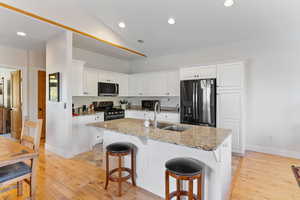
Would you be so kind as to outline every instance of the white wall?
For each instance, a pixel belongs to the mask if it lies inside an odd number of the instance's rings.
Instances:
[[[124,73],[129,73],[130,71],[130,65],[129,61],[125,60],[122,60],[117,58],[104,55],[96,53],[82,49],[78,48],[74,48],[73,51],[73,59],[85,61],[86,62],[85,66],[90,67],[96,68],[104,70],[117,72]]]
[[[23,116],[27,116],[31,119],[37,119],[37,72],[38,69],[45,70],[45,51],[36,49],[35,50],[31,49],[22,49],[5,46],[0,44],[0,66],[7,67],[11,69],[22,69],[22,74],[24,82],[23,83],[23,92],[24,90],[23,97]]]
[[[71,83],[72,52],[72,32],[67,31],[54,37],[48,40],[46,47],[46,64],[47,84],[48,82],[48,75],[56,72],[60,72],[60,102],[56,102],[48,101],[49,92],[48,91],[48,83],[46,88],[47,92],[46,125],[46,149],[50,151],[54,152],[62,156],[67,157],[71,156],[72,152],[69,151],[70,147],[72,144],[71,131],[72,133],[72,106]]]
[[[246,123],[247,135],[247,148],[254,150],[300,158],[300,116],[300,59],[299,55],[300,49],[300,41],[280,40],[271,39],[263,41],[247,41],[238,43],[193,51],[184,53],[138,60],[132,63],[132,72],[158,71],[167,69],[178,68],[197,64],[201,65],[227,62],[238,60],[247,60],[246,72],[247,84],[247,119]]]

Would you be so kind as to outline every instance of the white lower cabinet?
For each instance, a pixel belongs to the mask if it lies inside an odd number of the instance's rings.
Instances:
[[[90,151],[93,145],[102,139],[102,132],[99,128],[91,127],[86,125],[90,123],[103,122],[104,120],[104,113],[98,113],[94,115],[89,115],[73,117],[72,120],[72,140],[73,138],[72,144],[73,142],[72,154],[74,155],[81,154],[79,153]]]

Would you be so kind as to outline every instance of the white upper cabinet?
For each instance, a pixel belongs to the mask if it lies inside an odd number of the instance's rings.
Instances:
[[[179,75],[179,71],[170,71],[166,72],[166,88],[167,88],[166,92],[166,96],[180,96],[180,84]]]
[[[111,72],[107,71],[99,70],[98,73],[98,82],[113,83],[117,83],[118,79],[118,73]]]
[[[83,78],[83,94],[86,96],[98,96],[98,70],[96,69],[90,68],[86,68],[84,69]]]
[[[145,81],[145,76],[142,74],[132,74],[134,75],[129,75],[129,96],[143,96],[145,92],[146,88]]]
[[[72,96],[82,96],[83,94],[83,76],[84,66],[85,62],[77,60],[73,60],[72,65]]]
[[[129,95],[132,96],[179,96],[180,87],[179,76],[179,72],[177,71],[163,71],[159,72],[143,73],[129,75]]]
[[[126,74],[116,73],[115,76],[116,83],[120,84],[119,85],[119,96],[127,96],[129,95],[128,84],[129,86],[128,79],[128,75]]]
[[[145,84],[147,85],[146,87],[147,89],[146,96],[162,96],[166,95],[167,91],[166,78],[167,78],[165,73],[163,72],[157,72],[153,73],[150,73],[145,76],[146,75],[144,75],[146,82]]]
[[[82,62],[75,62],[74,60],[74,65],[72,74],[73,78],[73,84],[72,92],[73,96],[98,96],[98,82],[115,83],[119,84],[119,96],[179,96],[180,88],[179,71],[168,71],[134,74],[130,75],[121,73],[112,72],[100,70],[93,68],[84,67]]]
[[[243,75],[244,71],[243,63],[233,63],[229,64],[222,64],[217,66],[217,85],[219,89],[242,89],[244,85],[243,83],[244,77]]]
[[[180,80],[188,80],[199,79],[216,78],[217,76],[217,69],[216,65],[212,65],[210,66],[203,66],[184,68],[180,69]]]

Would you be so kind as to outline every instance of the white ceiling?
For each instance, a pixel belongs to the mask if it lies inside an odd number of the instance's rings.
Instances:
[[[15,47],[15,48],[30,49],[43,48],[47,40],[52,36],[62,31],[61,29],[48,24],[36,20],[14,12],[8,10],[0,7],[0,44]],[[28,35],[25,37],[21,37],[16,34],[19,31],[24,32]]]
[[[223,7],[224,0],[153,0],[149,1],[133,0],[126,1],[114,0],[96,0],[92,1],[72,0],[42,0],[25,0],[19,1],[5,0],[7,3],[25,10],[31,11],[45,17],[76,28],[94,35],[122,45],[122,41],[136,47],[148,56],[182,52],[194,49],[226,44],[258,38],[282,37],[297,38],[300,34],[300,0],[235,0],[235,6],[228,8]],[[26,48],[33,45],[38,46],[50,36],[61,29],[6,10],[1,7],[0,12],[0,44],[10,43],[15,46]],[[98,46],[98,40],[89,40],[75,36],[74,41],[75,46],[96,52],[121,58],[127,57],[127,52],[118,52],[115,48],[107,49],[105,44]],[[15,31],[23,31],[28,33],[28,37],[22,38],[15,35]],[[170,26],[167,22],[168,17],[174,17],[177,24]],[[121,20],[126,23],[126,29],[119,29],[118,24]],[[144,40],[144,44],[137,43],[138,38]],[[129,56],[133,60],[136,56]]]
[[[300,20],[300,0],[235,0],[235,6],[228,8],[223,7],[224,0],[158,0],[144,1],[138,0],[122,1],[118,0],[100,1],[82,1],[78,0],[85,12],[100,19],[114,31],[132,42],[142,39],[146,42],[140,45],[147,55],[159,55],[189,50],[195,48],[200,48],[236,42],[238,41],[259,38],[284,36],[288,34],[295,36],[300,34],[299,28]],[[171,26],[167,24],[167,19],[173,16],[176,20],[176,24]],[[119,21],[123,21],[127,24],[125,29],[121,29],[117,26]]]
[[[108,56],[111,56],[119,59],[128,60],[132,60],[141,57],[141,56],[132,53],[128,51],[123,50],[105,43],[101,42],[91,38],[80,35],[75,33],[74,35],[73,33],[73,47],[79,48],[82,49],[96,53]]]

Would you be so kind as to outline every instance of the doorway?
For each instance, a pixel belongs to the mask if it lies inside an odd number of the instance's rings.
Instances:
[[[22,113],[21,92],[22,94],[21,87],[22,82],[21,75],[21,71],[12,68],[0,67],[0,135],[11,136],[17,139],[20,137],[22,124]]]

